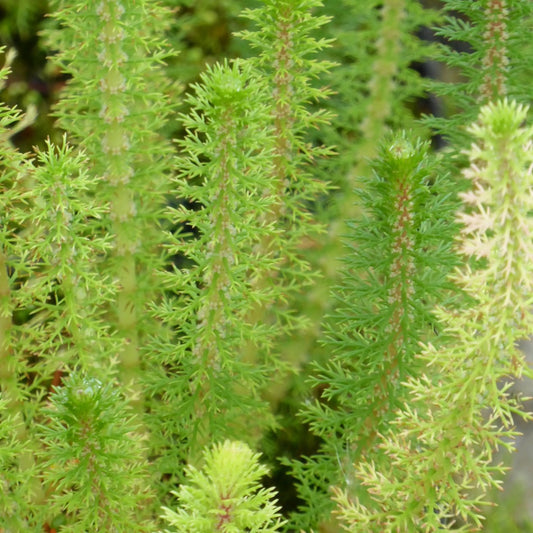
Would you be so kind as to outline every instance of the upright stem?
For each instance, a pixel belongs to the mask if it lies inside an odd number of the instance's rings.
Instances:
[[[381,15],[380,28],[377,38],[375,57],[372,63],[372,75],[368,84],[369,95],[366,100],[367,104],[363,120],[361,124],[361,141],[357,147],[357,164],[350,174],[353,178],[350,182],[353,188],[353,179],[366,175],[369,167],[369,160],[375,156],[381,140],[386,130],[386,124],[393,111],[394,93],[397,87],[396,76],[399,71],[399,59],[402,52],[404,35],[403,24],[406,14],[406,0],[385,0],[380,11]],[[342,219],[346,220],[355,215],[353,197],[348,193],[342,208]]]

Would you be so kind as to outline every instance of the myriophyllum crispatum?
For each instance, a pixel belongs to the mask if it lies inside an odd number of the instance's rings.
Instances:
[[[66,530],[76,533],[91,531],[114,531],[124,533],[134,531],[153,532],[153,525],[146,517],[150,495],[145,468],[143,440],[139,432],[139,425],[132,413],[127,400],[121,395],[116,384],[73,372],[50,396],[50,407],[44,411],[47,417],[40,429],[42,441],[45,445],[41,453],[43,460],[43,477],[49,497],[47,504],[49,523],[61,516]]]
[[[185,533],[207,533],[220,532],[227,533],[254,532],[268,533],[280,531],[284,523],[276,505],[274,488],[264,489],[259,481],[268,473],[267,468],[259,462],[259,455],[254,453],[246,444],[236,441],[226,441],[204,452],[204,467],[200,470],[189,465],[186,481],[175,494],[179,500],[180,506],[177,512],[165,507],[163,518],[178,531]]]
[[[358,478],[367,486],[375,505],[368,507],[350,499],[345,492],[336,491],[341,521],[350,524],[350,531],[433,531],[452,528],[458,531],[478,531],[481,527],[489,489],[497,487],[505,466],[496,463],[494,456],[498,449],[513,450],[514,417],[531,418],[523,409],[520,398],[512,395],[509,389],[512,379],[531,374],[518,347],[518,341],[528,337],[533,329],[532,309],[533,303],[533,194],[533,128],[524,125],[528,108],[505,100],[482,107],[478,121],[468,129],[475,141],[466,153],[471,164],[463,173],[471,182],[470,190],[461,194],[465,207],[457,217],[462,226],[456,245],[464,260],[452,278],[473,304],[457,308],[441,307],[435,312],[444,326],[445,342],[436,347],[429,343],[422,348],[421,359],[427,366],[424,376],[407,380],[410,402],[399,411],[392,431],[385,436],[381,446],[388,458],[388,465],[378,470],[373,462],[363,460],[356,467]]]
[[[407,377],[419,375],[422,366],[416,356],[421,341],[435,338],[439,325],[432,311],[437,302],[448,301],[456,292],[447,278],[457,260],[452,248],[457,227],[452,221],[458,202],[448,175],[439,171],[436,158],[429,154],[429,144],[413,138],[405,131],[386,137],[368,177],[359,179],[358,204],[363,213],[360,218],[349,222],[344,249],[344,267],[340,273],[338,286],[332,291],[332,309],[325,325],[324,345],[328,355],[326,360],[317,364],[310,382],[320,393],[320,399],[303,407],[303,416],[314,432],[324,440],[319,455],[305,464],[295,467],[302,478],[302,496],[309,490],[322,500],[314,499],[306,514],[328,516],[333,507],[330,497],[330,485],[341,485],[361,496],[362,488],[354,484],[352,463],[362,457],[380,463],[379,434],[388,428],[397,408],[406,402],[407,393],[404,383]],[[311,525],[303,522],[301,526],[307,529]]]

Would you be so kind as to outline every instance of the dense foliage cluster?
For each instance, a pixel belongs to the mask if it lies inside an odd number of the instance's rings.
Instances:
[[[359,1],[351,0],[80,0],[0,1],[2,51],[0,122],[0,533],[89,532],[413,532],[490,530],[489,510],[506,468],[497,458],[502,450],[514,451],[516,418],[529,419],[521,398],[509,392],[513,379],[532,374],[517,346],[532,333],[533,199],[531,101],[533,3],[528,0]]]

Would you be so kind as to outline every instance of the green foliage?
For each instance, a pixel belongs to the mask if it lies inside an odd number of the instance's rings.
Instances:
[[[22,286],[19,304],[31,313],[31,325],[13,326],[19,339],[15,346],[21,363],[32,360],[31,367],[24,369],[37,375],[31,387],[37,390],[42,386],[42,379],[48,380],[53,373],[69,371],[75,368],[90,369],[100,376],[108,375],[120,343],[109,336],[109,325],[105,322],[104,306],[116,296],[116,286],[98,271],[98,267],[111,245],[109,236],[101,235],[100,221],[105,209],[90,196],[100,180],[87,173],[87,157],[66,144],[58,148],[48,142],[45,151],[38,151],[28,170],[31,177],[31,204],[11,218],[27,230],[18,243],[22,250],[32,250],[26,256],[32,274]],[[36,345],[40,347],[40,358],[24,358],[24,354],[33,353]]]
[[[156,247],[162,236],[158,223],[168,182],[166,174],[169,170],[169,145],[159,134],[172,107],[165,92],[169,86],[162,72],[161,64],[169,54],[162,41],[167,12],[152,2],[139,1],[68,2],[52,1],[53,16],[58,26],[48,32],[49,44],[60,51],[53,59],[63,70],[72,76],[57,106],[58,123],[87,152],[89,173],[101,180],[92,192],[106,208],[103,231],[112,236],[112,253],[106,255],[102,274],[117,280],[118,294],[112,307],[115,328],[125,340],[120,356],[121,370],[130,382],[136,383],[144,337],[155,325],[149,322],[146,304],[152,296],[155,270],[162,268],[160,250]]]
[[[337,118],[324,132],[329,142],[337,147],[339,156],[330,161],[326,161],[325,170],[342,192],[338,198],[341,217],[349,218],[357,214],[353,209],[354,199],[352,193],[360,176],[368,173],[368,161],[376,155],[379,144],[384,134],[392,128],[415,128],[413,102],[424,95],[425,83],[417,71],[409,66],[422,62],[433,54],[432,46],[421,40],[417,33],[424,27],[431,27],[438,19],[438,12],[420,7],[420,2],[409,0],[388,0],[384,2],[373,0],[362,2],[355,0],[329,0],[322,11],[333,16],[333,20],[325,29],[335,42],[327,54],[339,65],[332,73],[330,83],[334,93],[328,105]]]
[[[260,394],[272,369],[263,364],[251,364],[239,356],[243,344],[261,342],[261,349],[267,349],[274,332],[271,325],[250,321],[250,311],[254,305],[271,302],[275,295],[272,288],[257,286],[254,280],[277,267],[278,260],[269,253],[259,253],[259,242],[274,231],[272,225],[257,215],[272,210],[273,185],[268,179],[270,134],[267,110],[263,103],[265,92],[264,84],[250,77],[251,71],[245,63],[236,62],[210,67],[189,99],[192,110],[183,120],[188,134],[180,143],[184,155],[177,160],[179,173],[175,181],[176,198],[190,203],[168,211],[172,222],[180,227],[187,225],[197,233],[197,238],[181,231],[169,236],[169,251],[191,266],[180,271],[174,269],[161,275],[161,283],[170,293],[154,313],[176,332],[164,345],[156,337],[157,363],[165,367],[165,375],[153,384],[153,394],[164,397],[157,416],[162,418],[160,430],[163,436],[188,443],[185,452],[191,461],[199,460],[199,452],[211,438],[217,440],[225,436],[253,441],[257,438],[255,430],[272,423]],[[171,420],[176,402],[180,403],[180,417]],[[172,459],[172,471],[180,466]],[[174,457],[176,451],[172,448],[167,451]]]
[[[274,202],[271,210],[261,215],[276,231],[261,241],[261,253],[272,253],[280,262],[276,271],[265,272],[256,284],[277,290],[281,295],[268,306],[256,306],[252,313],[254,321],[274,323],[278,329],[276,351],[281,352],[285,360],[294,366],[300,365],[304,355],[301,348],[286,349],[286,338],[295,339],[298,334],[311,338],[313,310],[308,298],[302,299],[302,291],[317,285],[318,271],[308,251],[321,250],[320,240],[325,230],[315,213],[319,201],[329,193],[329,182],[319,179],[313,167],[320,161],[334,154],[331,147],[310,142],[311,132],[319,129],[330,121],[331,115],[322,108],[331,91],[320,85],[333,64],[318,57],[332,43],[319,37],[319,31],[328,21],[328,17],[314,15],[314,10],[322,5],[320,1],[271,0],[262,3],[261,8],[244,10],[242,15],[253,23],[251,30],[239,33],[258,55],[247,60],[255,68],[255,76],[264,78],[269,93],[266,97],[270,124],[272,129],[271,164],[269,171],[269,179],[273,186]],[[286,391],[286,384],[280,381],[268,391],[272,403],[279,401]],[[258,352],[251,347],[245,347],[245,357],[252,362],[258,359]],[[309,342],[303,342],[303,352]],[[280,332],[285,334],[282,343]]]
[[[471,531],[481,526],[486,492],[499,484],[498,474],[504,471],[504,466],[493,462],[494,453],[500,448],[513,449],[514,416],[531,418],[521,407],[521,400],[509,394],[510,378],[531,374],[516,343],[530,334],[532,317],[531,262],[532,207],[531,186],[533,128],[521,126],[527,115],[527,108],[505,101],[482,107],[479,120],[468,129],[476,140],[468,152],[471,165],[464,173],[472,182],[472,189],[461,194],[466,209],[457,216],[463,225],[457,248],[467,261],[454,274],[453,279],[473,299],[473,303],[459,311],[445,306],[438,309],[437,315],[445,327],[446,341],[442,346],[426,343],[420,359],[427,365],[423,376],[408,378],[406,385],[410,394],[410,403],[399,411],[390,434],[385,435],[381,447],[389,463],[378,470],[376,464],[364,458],[356,467],[358,476],[368,488],[378,509],[373,509],[357,501],[351,502],[348,494],[337,492],[342,518],[350,524],[350,531],[416,530],[433,531],[444,526],[461,531]]]
[[[533,25],[533,4],[527,0],[484,0],[476,2],[467,2],[460,0],[444,0],[445,23],[437,29],[437,35],[444,40],[436,57],[454,71],[459,78],[447,83],[438,80],[432,84],[432,90],[442,97],[444,104],[449,110],[446,117],[427,117],[427,123],[446,136],[459,148],[470,142],[466,127],[476,119],[480,106],[498,98],[509,97],[521,103],[528,103],[531,99],[530,83],[533,53],[528,32],[520,30]]]
[[[0,204],[2,215],[0,230],[0,377],[2,384],[1,412],[2,466],[2,495],[0,513],[7,527],[24,530],[32,514],[30,493],[36,473],[33,459],[34,449],[28,434],[28,421],[32,415],[32,409],[29,405],[30,388],[18,382],[25,369],[16,347],[18,338],[15,328],[16,312],[27,303],[23,291],[17,291],[20,280],[26,278],[30,269],[28,258],[32,250],[20,239],[19,222],[24,216],[30,194],[25,184],[28,159],[12,147],[11,137],[25,121],[21,113],[1,104],[0,113],[1,188],[2,192]],[[14,54],[7,52],[6,63],[0,71],[0,83],[3,88]]]
[[[43,454],[44,481],[52,494],[48,503],[48,512],[51,518],[66,511],[70,525],[63,527],[62,531],[78,532],[95,531],[151,531],[149,524],[144,522],[142,509],[148,496],[142,493],[145,487],[142,443],[135,432],[138,427],[128,409],[127,403],[120,395],[112,382],[103,382],[98,379],[85,377],[81,374],[74,374],[50,396],[51,407],[43,412],[48,418],[47,424],[41,427],[42,441],[45,447]]]
[[[413,0],[358,1],[302,0],[199,0],[52,0],[43,33],[33,37],[50,58],[49,66],[39,65],[37,74],[59,70],[59,84],[47,79],[58,127],[28,155],[14,147],[32,145],[25,136],[35,120],[35,108],[22,113],[0,103],[0,532],[7,533],[114,531],[218,531],[397,532],[481,529],[494,488],[500,485],[506,468],[495,460],[499,449],[514,450],[515,416],[530,417],[510,388],[513,378],[532,375],[516,345],[532,331],[531,124],[526,102],[530,99],[532,3],[525,0],[446,1],[435,10]],[[9,40],[26,40],[45,2],[3,2],[4,27],[11,20]],[[11,94],[31,83],[9,73],[15,55],[10,51],[0,72],[0,86]],[[423,97],[443,103],[433,116],[417,121]],[[446,149],[436,152],[427,134],[445,134]],[[420,75],[428,66],[440,79],[427,84]],[[436,46],[420,39],[431,32],[446,41]],[[262,449],[269,469],[258,461]]]
[[[334,292],[332,309],[326,323],[323,341],[329,355],[327,362],[316,365],[309,384],[321,392],[321,400],[304,407],[302,415],[316,434],[323,438],[321,454],[309,463],[295,466],[295,470],[303,480],[301,491],[310,491],[318,470],[324,480],[318,484],[322,495],[322,505],[313,497],[313,506],[306,511],[314,520],[327,518],[333,507],[328,494],[331,485],[345,486],[348,492],[361,495],[362,487],[356,486],[351,465],[363,458],[379,465],[378,434],[386,432],[397,408],[405,403],[408,392],[403,384],[407,378],[421,373],[421,363],[416,357],[421,340],[435,339],[440,327],[432,311],[435,303],[448,301],[455,291],[446,277],[457,262],[451,250],[455,228],[451,218],[458,202],[453,200],[453,185],[447,175],[438,175],[436,161],[428,153],[429,145],[418,140],[412,141],[405,132],[389,138],[381,148],[371,176],[361,182],[359,196],[363,215],[360,220],[350,222],[345,244],[344,268]]]
[[[331,116],[322,109],[312,110],[309,106],[326,98],[331,93],[327,89],[314,87],[315,80],[327,73],[332,66],[331,62],[320,60],[315,57],[331,44],[328,40],[315,38],[316,31],[328,22],[328,18],[313,15],[311,10],[322,5],[319,0],[296,1],[292,0],[267,0],[263,6],[254,10],[245,10],[242,15],[255,24],[254,31],[247,31],[240,34],[258,55],[248,61],[259,71],[255,74],[264,78],[269,89],[268,109],[273,129],[272,166],[270,178],[273,184],[277,200],[272,213],[268,218],[283,233],[283,238],[273,244],[286,264],[284,270],[289,271],[287,284],[296,283],[298,290],[306,277],[310,277],[308,264],[301,259],[302,240],[315,238],[321,227],[312,232],[313,217],[308,206],[326,192],[326,184],[318,180],[309,170],[309,164],[332,154],[331,147],[311,145],[308,138],[309,132],[328,122]],[[297,280],[297,273],[303,276],[304,280]]]
[[[226,441],[204,452],[204,467],[200,470],[190,466],[185,481],[176,495],[180,505],[177,512],[164,507],[164,519],[179,532],[210,533],[214,531],[229,533],[249,532],[266,533],[279,531],[284,522],[279,512],[280,508],[276,506],[274,490],[261,488],[260,479],[269,472],[259,461],[259,455],[253,453],[247,445],[241,442]]]

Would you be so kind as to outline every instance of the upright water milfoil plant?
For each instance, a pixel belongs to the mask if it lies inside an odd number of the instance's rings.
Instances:
[[[526,103],[533,55],[528,30],[533,18],[533,4],[525,0],[444,1],[436,14],[414,0],[369,1],[267,0],[247,3],[234,51],[250,46],[245,60],[229,61],[194,53],[201,33],[183,26],[219,29],[199,45],[214,56],[228,49],[225,17],[244,1],[136,0],[51,0],[46,32],[50,62],[43,70],[31,64],[31,79],[18,69],[7,81],[10,97],[25,86],[53,92],[60,129],[30,155],[14,149],[34,115],[0,107],[0,487],[0,530],[7,532],[125,531],[175,529],[348,531],[479,530],[488,489],[498,484],[503,469],[489,462],[496,449],[512,441],[511,416],[521,412],[503,377],[528,373],[514,344],[530,332],[531,194],[531,132]],[[448,116],[414,123],[423,85],[416,71],[434,52],[419,39],[418,31],[437,24],[443,42],[441,59],[462,77],[434,88]],[[178,100],[165,75],[168,54],[164,35],[169,26],[195,39],[182,42],[196,70],[207,58],[210,65],[196,87],[185,86],[192,74],[177,55],[171,74],[189,96],[182,116],[172,116]],[[428,124],[451,146],[436,155],[420,136]],[[317,270],[339,279],[329,301]],[[10,20],[30,2],[0,1]],[[311,458],[283,459],[284,473],[275,463],[280,455],[301,453],[304,448]],[[283,476],[293,469],[299,500],[290,502],[291,486]],[[274,491],[260,489],[259,479],[278,488],[282,512],[272,500]],[[306,399],[297,432],[294,414],[299,393]],[[261,449],[274,476],[268,480],[255,452]],[[346,233],[343,267],[338,269],[339,233]],[[320,162],[333,141],[340,156]],[[164,136],[176,131],[176,158]],[[336,118],[323,111],[325,97],[331,98]],[[326,180],[340,186],[340,197],[334,200]],[[465,204],[454,222],[458,192]],[[321,329],[316,316],[331,310]],[[321,348],[312,350],[313,341],[323,332]],[[388,132],[399,125],[416,133]],[[506,95],[518,103],[493,103]],[[332,59],[347,65],[332,72]],[[455,251],[452,237],[462,224]],[[477,126],[467,128],[483,107]],[[61,78],[47,79],[53,68]],[[291,367],[295,380],[284,379]]]
[[[154,525],[150,518],[150,486],[145,463],[143,459],[145,442],[140,436],[139,420],[134,418],[128,400],[121,395],[119,388],[110,379],[106,382],[85,375],[81,371],[67,376],[62,386],[57,388],[50,396],[50,405],[45,410],[46,424],[39,428],[40,437],[44,447],[40,454],[43,459],[43,480],[47,489],[48,501],[43,513],[48,519],[46,523],[49,529],[79,533],[90,531],[111,531],[125,533],[132,530],[146,532],[154,531]]]
[[[147,312],[147,303],[156,296],[154,273],[162,267],[161,236],[162,209],[168,184],[170,160],[170,147],[159,133],[166,122],[171,106],[162,64],[168,54],[162,39],[166,26],[165,18],[169,13],[151,0],[117,2],[113,0],[95,2],[54,0],[51,4],[55,27],[48,32],[48,44],[56,52],[51,59],[70,77],[56,107],[59,125],[68,132],[69,140],[84,148],[88,161],[88,172],[102,180],[93,192],[101,205],[108,207],[102,221],[101,234],[112,235],[112,248],[102,266],[102,275],[110,277],[117,284],[117,298],[108,308],[114,328],[124,341],[119,353],[120,369],[124,383],[132,387],[133,400],[141,394],[138,382],[144,338],[155,325]]]
[[[426,117],[427,123],[446,138],[458,153],[471,139],[466,129],[477,117],[480,107],[492,101],[506,97],[527,105],[531,98],[530,80],[532,73],[532,61],[533,53],[528,33],[524,28],[533,23],[533,4],[527,0],[483,0],[476,2],[461,0],[445,0],[443,8],[444,19],[435,29],[436,35],[442,40],[436,59],[444,63],[454,74],[452,81],[435,80],[431,85],[431,90],[442,100],[445,117]]]
[[[28,415],[25,403],[29,392],[20,380],[28,366],[25,357],[17,349],[17,336],[15,318],[16,311],[23,308],[27,302],[17,291],[20,281],[27,277],[31,267],[27,256],[29,252],[20,236],[20,227],[17,219],[24,216],[30,194],[25,185],[28,158],[13,147],[11,138],[15,125],[23,120],[22,112],[1,104],[0,109],[0,148],[1,154],[0,183],[1,187],[0,204],[2,219],[0,226],[0,354],[1,420],[0,425],[2,473],[1,480],[3,489],[0,501],[0,513],[9,527],[26,528],[32,501],[30,493],[31,480],[35,475],[32,442],[29,436]],[[15,54],[8,52],[0,72],[0,88],[4,87]]]
[[[339,156],[323,162],[322,166],[327,175],[340,190],[339,199],[340,220],[333,221],[335,231],[338,235],[343,232],[343,219],[355,216],[357,201],[353,195],[360,177],[368,173],[369,163],[376,155],[384,135],[394,128],[417,128],[415,121],[416,112],[413,103],[423,97],[427,82],[416,68],[433,56],[435,51],[428,41],[423,40],[420,34],[423,28],[433,26],[439,18],[438,11],[422,6],[420,2],[409,0],[371,0],[364,2],[353,0],[326,0],[321,13],[332,15],[330,23],[325,27],[325,34],[333,38],[333,45],[325,51],[326,55],[338,63],[328,79],[333,94],[327,105],[336,118],[323,133],[328,142],[336,146]]]
[[[265,84],[253,77],[248,63],[237,61],[213,66],[205,73],[189,98],[191,113],[181,118],[188,134],[179,144],[183,154],[177,159],[178,174],[173,189],[181,204],[169,209],[169,216],[180,230],[169,236],[169,253],[174,254],[181,267],[161,274],[160,283],[168,292],[161,305],[154,307],[154,314],[170,328],[168,337],[154,337],[153,352],[162,367],[149,381],[150,393],[158,403],[154,432],[161,440],[159,467],[171,481],[182,478],[183,466],[176,459],[176,454],[196,465],[205,446],[224,438],[242,438],[252,445],[273,422],[262,394],[275,367],[275,359],[252,364],[242,357],[242,345],[251,345],[268,353],[275,331],[271,324],[250,320],[252,307],[271,302],[278,289],[256,283],[264,274],[278,269],[279,259],[272,250],[262,248],[261,243],[278,230],[259,213],[270,213],[274,203],[274,184],[269,180],[271,131],[265,99]]]
[[[531,374],[517,343],[531,333],[532,277],[532,151],[533,128],[524,124],[528,111],[526,107],[505,100],[482,107],[478,121],[468,129],[475,141],[467,152],[470,164],[463,174],[471,181],[472,189],[461,194],[465,207],[458,217],[462,227],[456,246],[465,263],[453,273],[452,279],[471,298],[472,304],[461,309],[439,307],[435,314],[444,326],[445,341],[439,346],[426,342],[419,359],[428,366],[421,376],[407,379],[410,403],[399,410],[391,432],[385,435],[380,447],[388,461],[381,467],[365,459],[356,465],[357,477],[367,488],[374,502],[368,506],[343,491],[336,491],[340,517],[351,531],[433,531],[447,529],[462,531],[478,531],[482,526],[489,490],[500,485],[499,477],[507,468],[494,460],[498,449],[514,449],[514,417],[532,418],[521,406],[521,400],[509,391],[512,379]]]
[[[272,488],[264,489],[259,481],[268,474],[268,469],[260,463],[258,454],[254,454],[246,444],[236,441],[226,441],[205,451],[203,455],[204,465],[201,470],[193,467],[188,468],[186,480],[175,495],[179,497],[179,507],[177,511],[164,507],[164,519],[179,531],[201,533],[243,531],[270,533],[280,531],[285,523],[280,514],[280,508],[276,505],[275,492]]]
[[[315,282],[319,271],[308,252],[317,250],[325,229],[316,213],[317,207],[327,193],[329,185],[327,181],[319,178],[314,167],[318,161],[333,154],[333,147],[311,142],[311,137],[333,118],[323,107],[331,92],[323,83],[333,64],[320,58],[320,54],[331,45],[331,41],[320,36],[320,32],[330,19],[315,12],[322,6],[321,0],[266,0],[257,8],[244,10],[242,16],[252,23],[252,29],[237,34],[248,43],[255,55],[246,60],[252,65],[255,76],[264,80],[268,93],[265,101],[272,130],[271,145],[271,165],[268,171],[275,195],[273,208],[262,215],[277,231],[266,237],[261,244],[262,248],[276,254],[280,262],[278,269],[266,273],[256,281],[259,285],[279,288],[278,297],[267,305],[255,306],[251,320],[275,323],[279,333],[277,350],[294,365],[301,364],[301,356],[293,343],[292,350],[283,350],[283,335],[292,336],[303,331],[310,338],[312,329],[307,320],[310,304],[298,302],[303,292]],[[273,384],[269,393],[272,399],[283,396],[285,389],[281,381],[278,388]],[[263,355],[246,346],[244,354],[252,363]]]
[[[408,393],[404,385],[406,378],[421,373],[421,363],[416,357],[420,341],[435,337],[440,327],[432,310],[433,304],[455,297],[455,291],[446,276],[457,262],[451,249],[456,228],[452,221],[457,202],[448,175],[439,175],[437,161],[428,153],[429,145],[403,132],[391,137],[384,142],[373,165],[373,174],[360,182],[360,206],[363,212],[361,219],[351,221],[345,240],[344,266],[333,294],[332,310],[325,324],[324,346],[330,356],[322,363],[316,364],[308,383],[321,393],[319,400],[303,407],[302,416],[322,442],[319,454],[307,461],[292,465],[300,480],[300,493],[310,504],[301,517],[303,527],[309,528],[316,522],[333,522],[330,486],[342,487],[350,494],[364,499],[369,498],[355,478],[352,464],[363,458],[379,466],[381,459],[379,448],[380,434],[388,431],[396,409],[406,401]]]

